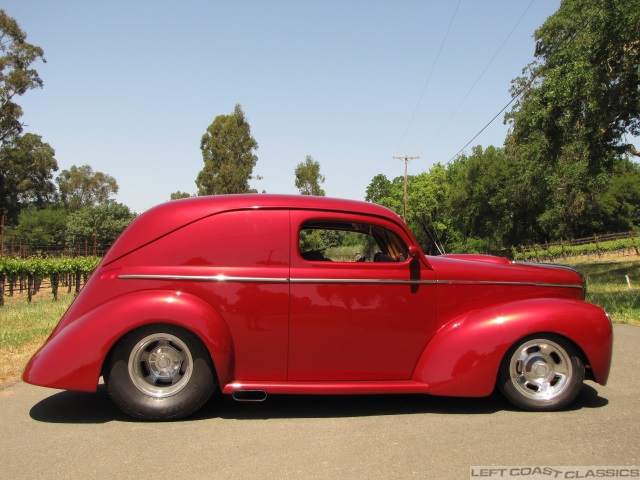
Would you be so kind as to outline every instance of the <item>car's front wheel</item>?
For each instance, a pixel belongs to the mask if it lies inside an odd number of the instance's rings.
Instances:
[[[577,396],[581,390],[585,374],[585,368],[581,357],[575,346],[562,337],[551,334],[540,334],[527,337],[516,343],[506,354],[501,364],[498,377],[498,386],[507,399],[517,406],[526,410],[539,411],[552,411],[567,407]]]
[[[192,414],[206,403],[215,391],[217,383],[210,355],[200,340],[191,332],[169,324],[158,324],[145,326],[128,333],[115,346],[109,357],[104,374],[107,390],[114,402],[125,412],[135,418],[146,420],[175,420]]]

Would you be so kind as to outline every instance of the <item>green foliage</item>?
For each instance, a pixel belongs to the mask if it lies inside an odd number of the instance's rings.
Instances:
[[[43,52],[41,48],[26,42],[27,35],[13,18],[8,16],[4,10],[0,9],[0,147],[12,142],[22,131],[23,126],[20,120],[22,109],[13,101],[19,96],[34,88],[41,88],[43,83],[35,69],[31,68],[32,64],[39,60],[45,61]]]
[[[3,306],[0,318],[0,352],[5,352],[9,349],[21,347],[30,344],[36,344],[40,346],[49,335],[73,300],[73,296],[69,296],[57,302],[14,303]],[[17,380],[25,365],[21,364],[15,366],[15,379]],[[0,378],[0,385],[4,379]],[[31,354],[35,353],[35,347]],[[6,364],[6,368],[12,368]]]
[[[44,245],[56,246],[60,249],[64,249],[66,238],[66,228],[68,212],[59,205],[54,205],[41,209],[30,208],[22,211],[19,217],[18,224],[15,228],[9,230],[8,235],[13,236],[16,242],[32,250]]]
[[[108,202],[109,198],[118,192],[118,186],[115,178],[102,172],[94,172],[92,168],[88,164],[78,167],[74,165],[68,170],[63,170],[56,179],[59,189],[61,199],[63,204],[72,211],[77,211],[83,207],[99,205]]]
[[[202,137],[200,146],[204,162],[204,166],[197,176],[196,183],[199,195],[250,193],[249,181],[252,177],[252,173],[257,161],[257,157],[252,151],[258,148],[258,143],[251,135],[250,126],[245,117],[241,106],[237,104],[232,115],[218,115]]]
[[[503,251],[514,245],[542,243],[549,239],[586,237],[595,233],[628,231],[640,226],[640,167],[625,158],[613,160],[611,172],[591,180],[594,186],[588,198],[574,198],[574,203],[583,202],[581,214],[568,207],[569,199],[560,195],[538,198],[538,193],[523,181],[523,173],[504,149],[489,147],[484,150],[478,146],[472,149],[471,155],[462,155],[447,166],[434,165],[429,171],[408,177],[407,223],[426,253],[437,254],[443,246],[446,253],[486,253]],[[400,215],[403,211],[403,178],[397,177],[392,182],[382,175],[376,175],[367,189],[367,200],[386,206]],[[559,174],[546,173],[548,183],[571,182],[572,176],[584,175],[579,163],[564,165]],[[542,213],[535,207],[538,200],[547,209]]]
[[[70,214],[68,218],[67,225],[66,239],[70,245],[81,244],[87,242],[92,245],[94,241],[103,245],[111,245],[127,226],[132,222],[136,215],[127,206],[109,200],[107,203],[95,206],[88,206]]]
[[[57,300],[60,278],[64,277],[70,279],[75,276],[76,292],[79,291],[81,278],[87,278],[97,267],[101,259],[97,257],[44,257],[16,258],[0,257],[0,306],[4,306],[5,282],[11,285],[18,281],[26,279],[27,287],[27,299],[30,303],[39,283],[38,282],[49,277],[54,300]],[[71,280],[69,280],[69,291],[71,291]]]
[[[479,146],[472,148],[472,154],[459,156],[447,169],[447,180],[450,185],[448,200],[452,232],[449,239],[449,248],[455,252],[470,251],[477,252],[490,246],[499,248],[508,238],[511,233],[511,206],[508,184],[514,173],[504,150],[490,146],[485,151]]]
[[[43,206],[55,198],[55,186],[52,181],[54,171],[58,169],[57,162],[54,157],[55,153],[52,147],[41,140],[40,136],[32,134],[26,134],[23,136],[15,137],[11,143],[6,143],[0,147],[0,214],[5,214],[5,221],[7,225],[15,225],[21,210],[29,205]]]
[[[608,253],[617,252],[635,254],[640,246],[640,239],[630,237],[620,239],[598,242],[587,243],[580,245],[559,245],[555,244],[548,247],[544,246],[536,245],[526,247],[512,248],[512,255],[515,261],[543,262],[549,262],[557,260],[586,255],[587,256],[600,255]]]
[[[172,193],[171,192],[170,199],[171,201],[180,199],[189,198],[192,196],[192,195],[186,192],[177,191]]]
[[[398,215],[402,215],[404,202],[403,199],[403,177],[397,177],[391,181],[386,178],[384,174],[377,174],[372,180],[366,190],[366,201],[382,205],[397,213]]]
[[[535,80],[531,88],[527,89],[508,118],[512,121],[517,143],[537,143],[540,150],[544,150],[548,158],[555,161],[565,156],[564,149],[574,143],[581,144],[589,164],[596,168],[608,159],[608,153],[631,153],[631,146],[623,140],[626,134],[639,135],[640,128],[640,0],[564,0],[557,11],[535,32],[536,48],[536,61],[525,69],[525,77],[513,81],[516,89]]]
[[[23,110],[14,100],[29,90],[42,87],[43,83],[32,64],[40,60],[45,61],[41,48],[26,42],[26,33],[21,30],[17,22],[0,9],[0,215],[4,215],[6,225],[15,225],[21,209],[32,202],[41,205],[50,200],[55,191],[51,180],[53,171],[57,170],[53,149],[36,135],[30,133],[21,138],[23,127],[21,120]]]
[[[611,317],[613,322],[618,323],[640,324],[640,261],[626,261],[624,262],[608,262],[604,263],[592,262],[573,263],[572,266],[578,269],[585,277],[587,281],[587,296],[586,300],[603,308]],[[627,281],[627,276],[631,284],[631,289]]]
[[[325,182],[325,177],[320,172],[320,166],[319,162],[313,160],[312,155],[307,155],[305,161],[298,164],[295,170],[295,184],[302,195],[325,196],[325,192],[319,185]]]
[[[309,229],[300,231],[299,246],[301,252],[318,251],[322,252],[325,257],[335,261],[354,261],[355,255],[364,255],[372,258],[377,246],[374,239],[369,235],[357,232],[352,232],[336,230],[320,229]]]
[[[524,76],[513,81],[513,95],[523,92],[506,118],[512,128],[505,142],[508,156],[520,176],[512,182],[510,191],[516,207],[512,212],[515,218],[522,219],[514,237],[544,238],[587,234],[599,225],[607,225],[607,206],[599,200],[608,196],[615,165],[627,155],[640,155],[626,137],[640,134],[640,0],[564,0],[559,9],[536,32],[536,60],[524,70]]]
[[[83,275],[90,275],[95,269],[101,259],[98,257],[33,257],[24,259],[16,258],[2,257],[0,260],[0,274],[4,275],[6,279],[26,277],[30,275],[42,278],[47,278],[55,274],[64,275],[79,272]]]

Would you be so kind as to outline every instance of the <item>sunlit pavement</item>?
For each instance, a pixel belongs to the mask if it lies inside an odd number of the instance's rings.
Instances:
[[[0,473],[6,479],[81,478],[156,478],[160,475],[187,478],[253,479],[307,479],[469,478],[470,465],[639,465],[640,456],[640,327],[620,325],[615,326],[614,358],[610,380],[606,388],[588,381],[577,401],[569,410],[552,413],[528,413],[514,409],[498,394],[482,399],[459,399],[409,395],[333,397],[271,396],[265,403],[237,403],[225,397],[216,397],[195,416],[176,423],[144,423],[132,421],[112,405],[102,384],[96,394],[57,391],[19,383],[0,390]]]

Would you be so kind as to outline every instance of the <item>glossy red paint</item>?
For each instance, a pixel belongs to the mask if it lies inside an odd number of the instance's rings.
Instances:
[[[518,265],[501,258],[475,255],[424,257],[411,233],[397,215],[382,207],[367,203],[315,197],[270,195],[236,195],[186,199],[162,205],[143,214],[121,235],[40,351],[32,359],[23,376],[28,383],[63,389],[94,391],[112,348],[125,334],[143,325],[172,324],[194,332],[209,351],[222,392],[228,394],[241,390],[262,390],[269,393],[422,393],[457,396],[484,396],[494,390],[498,369],[508,349],[521,338],[538,333],[558,334],[577,346],[597,383],[606,384],[611,363],[612,331],[610,320],[600,308],[584,302],[583,278],[574,270],[536,265]],[[327,261],[302,250],[306,233],[321,227],[327,231],[346,230],[348,235],[367,234],[377,242],[377,261]]]
[[[224,382],[231,380],[234,354],[231,335],[224,321],[207,305],[199,298],[181,291],[157,290],[141,290],[117,297],[98,306],[55,331],[30,361],[23,376],[24,381],[37,385],[61,389],[92,392],[96,390],[104,360],[115,342],[129,331],[143,325],[169,323],[182,326],[196,333],[207,345],[215,364],[218,376]]]

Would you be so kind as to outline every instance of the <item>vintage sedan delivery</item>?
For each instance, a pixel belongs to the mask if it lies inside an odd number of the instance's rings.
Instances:
[[[386,208],[368,203],[319,197],[258,194],[203,197],[175,201],[153,208],[136,219],[117,240],[48,339],[27,366],[23,379],[35,385],[89,392],[96,390],[101,375],[114,402],[127,413],[139,419],[166,420],[181,418],[199,409],[217,389],[240,400],[264,400],[268,394],[354,394],[413,393],[449,396],[481,397],[491,394],[497,386],[512,403],[527,410],[555,410],[569,405],[580,392],[584,378],[606,384],[612,356],[612,325],[604,310],[585,301],[585,281],[571,268],[512,263],[499,257],[473,255],[425,256],[402,220]]]

